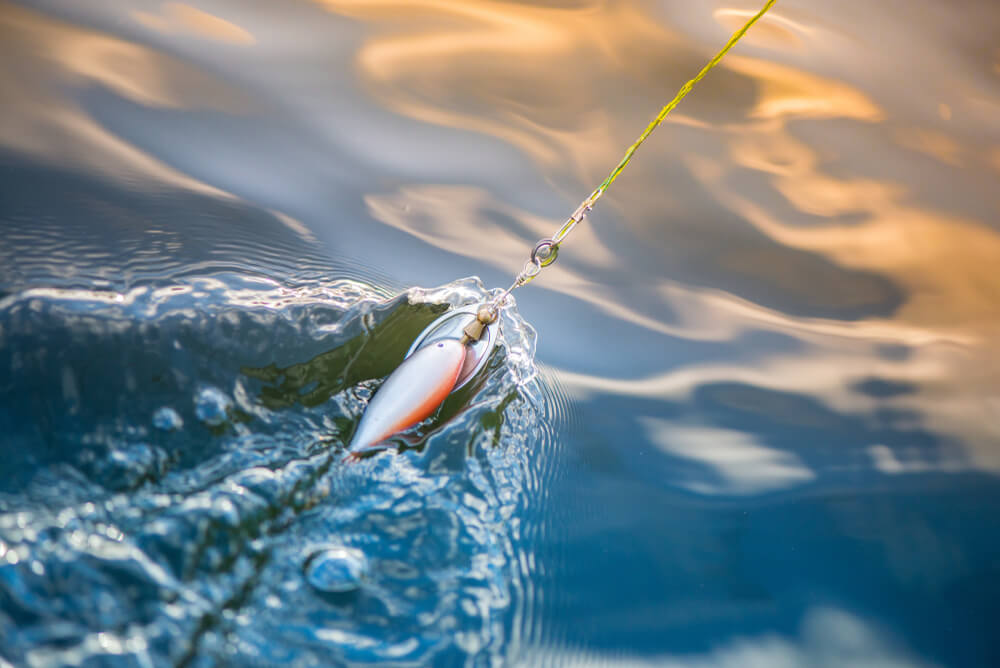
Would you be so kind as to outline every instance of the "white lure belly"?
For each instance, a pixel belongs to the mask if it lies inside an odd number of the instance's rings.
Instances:
[[[434,342],[414,352],[391,374],[376,392],[365,411],[349,446],[352,451],[374,445],[394,434],[404,430],[431,415],[452,390],[465,361],[467,347],[456,339],[447,339]]]

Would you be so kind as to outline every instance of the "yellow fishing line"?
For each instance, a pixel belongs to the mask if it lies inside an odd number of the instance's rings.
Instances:
[[[763,7],[732,35],[728,41],[710,61],[699,71],[695,77],[685,83],[673,98],[664,106],[636,140],[628,149],[621,160],[605,179],[581,205],[552,238],[556,247],[583,218],[628,164],[639,147],[702,78],[717,65],[726,54],[743,36],[751,26],[755,23],[774,5],[777,0],[768,0]],[[550,263],[543,261],[543,265]]]
[[[756,22],[775,4],[777,0],[767,0],[763,7],[742,26],[693,78],[685,83],[676,94],[659,112],[631,146],[627,150],[621,160],[598,187],[590,194],[552,237],[539,241],[532,250],[530,258],[509,288],[498,295],[489,306],[491,312],[495,315],[499,306],[513,290],[533,280],[543,268],[554,262],[557,256],[559,245],[578,223],[582,221],[597,201],[629,163],[636,151],[665,118],[684,98],[701,79],[705,77]]]

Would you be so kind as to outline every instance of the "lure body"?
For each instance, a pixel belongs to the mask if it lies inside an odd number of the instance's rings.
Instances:
[[[453,389],[466,360],[467,347],[457,339],[446,339],[433,342],[415,351],[393,372],[376,392],[364,413],[348,449],[353,451],[371,446],[417,423],[431,415]]]

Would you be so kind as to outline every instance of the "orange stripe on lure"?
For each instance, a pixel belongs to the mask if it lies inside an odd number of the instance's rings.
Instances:
[[[465,361],[466,348],[458,339],[448,339],[422,348],[408,358],[394,371],[377,391],[365,411],[349,449],[364,448],[373,445],[419,422],[429,416],[452,390]]]
[[[355,453],[373,446],[429,417],[450,393],[467,383],[484,365],[496,342],[498,325],[494,324],[487,325],[478,340],[462,339],[463,329],[477,318],[478,307],[472,306],[448,312],[433,322],[418,336],[402,364],[394,370],[375,394],[365,411],[349,446],[349,450]]]

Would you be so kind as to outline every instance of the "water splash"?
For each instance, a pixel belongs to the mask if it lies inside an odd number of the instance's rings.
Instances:
[[[490,296],[473,278],[431,290],[414,289],[389,300],[363,284],[342,281],[286,287],[272,280],[217,274],[119,293],[37,287],[4,298],[0,317],[0,376],[8,378],[0,421],[8,437],[1,448],[9,473],[0,484],[0,602],[9,630],[3,656],[16,664],[66,664],[128,657],[138,663],[284,662],[294,664],[452,661],[499,655],[512,649],[504,640],[506,621],[525,605],[522,565],[527,549],[515,518],[529,499],[525,456],[543,421],[532,358],[535,334],[510,305],[502,313],[503,341],[482,375],[446,403],[439,415],[400,438],[400,453],[385,453],[351,466],[337,457],[376,385],[402,357],[411,338],[443,309]],[[120,359],[116,368],[92,360]]]

